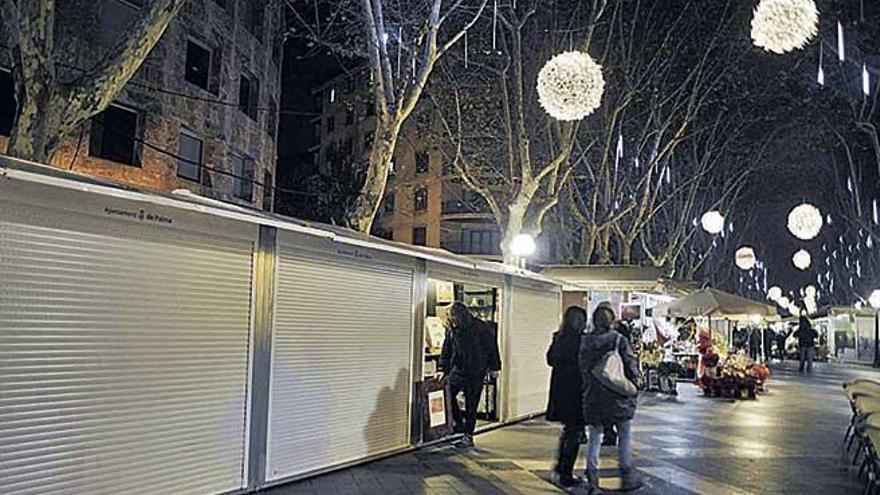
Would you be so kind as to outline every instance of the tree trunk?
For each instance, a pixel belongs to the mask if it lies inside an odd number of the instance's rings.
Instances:
[[[360,195],[356,199],[354,207],[349,214],[347,221],[349,227],[363,233],[370,233],[377,211],[382,201],[393,159],[400,125],[395,123],[390,125],[382,125],[377,131],[377,135],[374,139],[373,147],[370,153],[365,182],[360,191]]]
[[[20,66],[15,68],[17,112],[13,123],[12,130],[6,153],[7,155],[48,165],[67,133],[63,114],[64,102],[60,101],[56,94],[54,81],[48,80],[32,81],[26,89]]]

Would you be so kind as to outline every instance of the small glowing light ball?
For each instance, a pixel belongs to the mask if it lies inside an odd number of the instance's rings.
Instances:
[[[870,296],[869,299],[869,303],[872,307],[876,309],[880,309],[880,290],[874,290]]]
[[[823,219],[819,209],[810,204],[805,203],[798,206],[791,210],[788,217],[788,229],[797,238],[803,240],[812,240],[818,236],[823,226]]]
[[[857,311],[861,311],[862,310],[864,306],[862,301],[856,301],[854,305],[854,307]],[[879,300],[878,302],[880,302]]]
[[[795,267],[803,271],[807,270],[811,265],[812,261],[810,253],[802,249],[793,254],[792,261]]]
[[[751,24],[751,36],[754,44],[767,51],[780,54],[803,48],[818,32],[819,13],[814,0],[761,0],[754,12]]]
[[[548,61],[538,74],[537,87],[540,104],[550,116],[562,121],[574,121],[579,120],[591,114],[600,106],[605,86],[602,68],[586,53],[575,51],[569,51],[557,55]]]
[[[817,290],[815,286],[813,285],[808,285],[804,290],[806,297],[815,300],[817,294]]]
[[[779,298],[778,298],[776,302],[780,307],[787,308],[790,306],[791,302],[787,296],[783,296]]]
[[[720,234],[724,230],[725,222],[724,216],[716,210],[712,210],[707,212],[702,216],[701,221],[702,228],[708,233],[714,235]]]
[[[525,234],[520,234],[515,236],[511,243],[511,252],[517,256],[523,257],[532,255],[536,249],[536,244],[534,239],[531,235]]]
[[[738,267],[743,270],[746,271],[750,270],[755,267],[757,261],[755,253],[753,248],[746,246],[738,249],[735,254],[735,262]]]
[[[781,288],[777,286],[772,286],[768,291],[768,298],[772,301],[778,301],[782,296],[782,290]]]

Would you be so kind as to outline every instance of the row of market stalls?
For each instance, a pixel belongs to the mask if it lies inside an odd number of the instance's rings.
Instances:
[[[489,384],[480,406],[482,425],[515,420],[544,412],[550,375],[543,356],[561,314],[561,285],[546,276],[435,250],[398,244],[324,225],[310,224],[230,206],[188,194],[149,194],[2,157],[0,163],[0,478],[4,494],[83,493],[163,493],[203,495],[249,491],[407,449],[444,434],[445,405],[428,399],[438,350],[442,344],[444,310],[458,300],[496,326],[504,367],[498,380]]]

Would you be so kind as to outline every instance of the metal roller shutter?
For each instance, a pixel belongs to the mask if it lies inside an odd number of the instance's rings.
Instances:
[[[266,479],[270,481],[295,476],[406,447],[409,441],[412,338],[412,271],[368,261],[360,262],[308,254],[280,247],[272,366]]]
[[[546,363],[545,354],[553,334],[558,328],[560,316],[560,293],[551,289],[539,290],[513,285],[511,294],[510,323],[508,332],[505,336],[507,362],[505,368],[508,372],[507,419],[512,420],[545,411],[549,386],[550,370]]]
[[[32,207],[25,209],[0,201],[0,494],[211,494],[243,488],[251,281],[252,242],[192,235],[180,231]]]

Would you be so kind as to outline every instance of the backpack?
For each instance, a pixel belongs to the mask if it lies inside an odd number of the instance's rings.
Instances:
[[[623,361],[618,349],[620,344],[621,336],[617,335],[615,342],[614,348],[605,353],[596,364],[591,371],[592,375],[604,386],[611,391],[625,397],[635,397],[638,393],[637,387],[625,376]]]

